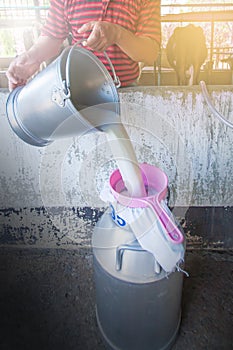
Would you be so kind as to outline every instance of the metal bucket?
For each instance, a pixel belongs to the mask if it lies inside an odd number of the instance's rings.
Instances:
[[[72,47],[67,47],[56,60],[39,73],[30,81],[25,86],[17,88],[11,92],[7,100],[6,107],[7,116],[10,124],[13,130],[21,139],[30,144],[36,146],[46,146],[56,139],[63,137],[67,137],[81,135],[91,131],[102,130],[102,125],[111,123],[115,121],[119,118],[119,99],[116,85],[106,68],[98,58],[91,52],[81,47],[74,46]],[[113,74],[116,79],[114,70]]]

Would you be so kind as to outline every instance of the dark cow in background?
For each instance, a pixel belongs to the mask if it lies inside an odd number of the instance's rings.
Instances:
[[[170,65],[176,72],[177,79],[178,81],[178,85],[195,85],[199,83],[198,79],[201,65],[204,63],[207,56],[207,50],[205,37],[203,31],[201,27],[190,24],[184,27],[176,27],[172,35],[169,39],[166,48],[166,52],[168,61]],[[189,74],[186,73],[189,71]]]

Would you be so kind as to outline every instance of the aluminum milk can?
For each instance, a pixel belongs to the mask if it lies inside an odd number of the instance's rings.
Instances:
[[[96,310],[97,322],[101,333],[109,349],[130,350],[166,350],[171,348],[176,338],[181,318],[181,302],[183,279],[183,273],[176,269],[168,273],[157,262],[153,254],[142,248],[129,225],[124,225],[124,219],[115,212],[114,206],[110,205],[109,209],[105,212],[95,227],[92,240],[94,260],[94,272],[96,292]]]

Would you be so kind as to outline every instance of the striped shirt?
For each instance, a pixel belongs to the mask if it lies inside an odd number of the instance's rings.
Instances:
[[[58,39],[65,39],[70,32],[72,35],[72,44],[88,37],[88,33],[79,34],[78,29],[84,24],[90,21],[96,21],[100,20],[112,22],[121,26],[138,36],[145,36],[151,38],[160,44],[160,0],[82,0],[51,0],[47,18],[41,33],[44,35],[54,37]],[[134,61],[128,56],[116,45],[112,45],[106,51],[110,59],[121,82],[121,86],[127,86],[133,83],[138,78],[139,70],[138,63]],[[97,52],[93,52],[103,63],[112,75],[111,69],[103,53]]]

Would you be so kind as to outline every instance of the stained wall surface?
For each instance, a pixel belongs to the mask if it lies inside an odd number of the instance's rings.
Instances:
[[[5,106],[9,91],[1,89],[0,96],[0,244],[29,244],[44,247],[82,245],[89,246],[92,228],[107,206],[100,198],[100,192],[105,186],[111,173],[116,168],[116,164],[104,132],[94,132],[81,136],[60,139],[43,148],[31,146],[19,139],[10,128],[6,115]],[[213,210],[218,212],[225,224],[224,229],[220,227],[219,232],[225,231],[221,239],[231,244],[229,240],[233,201],[233,182],[232,169],[233,131],[211,114],[203,98],[200,87],[133,87],[119,90],[121,115],[134,147],[139,162],[146,162],[160,167],[168,176],[170,193],[170,206],[177,208],[180,217],[184,219],[190,209],[209,211],[208,218],[213,217]],[[208,90],[217,110],[229,120],[233,122],[233,86],[209,86]],[[209,235],[212,226],[212,241],[219,238],[214,236],[214,222],[208,222],[209,227],[202,235]],[[38,107],[40,103],[38,95]]]

